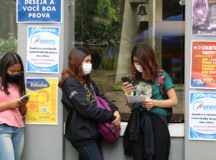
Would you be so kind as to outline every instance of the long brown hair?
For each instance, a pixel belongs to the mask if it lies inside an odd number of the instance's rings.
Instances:
[[[138,44],[133,48],[131,58],[131,73],[133,78],[136,79],[137,79],[141,78],[142,74],[135,69],[134,64],[133,58],[135,55],[138,59],[139,63],[146,72],[147,68],[149,70],[151,75],[152,75],[152,81],[154,81],[156,79],[158,67],[156,60],[155,53],[153,49],[150,45],[146,44]]]
[[[79,84],[84,84],[85,82],[90,83],[91,81],[90,75],[84,75],[82,69],[82,63],[85,58],[86,57],[92,54],[86,49],[84,48],[75,48],[73,49],[72,49],[68,57],[68,69],[64,70],[62,73],[62,77],[59,83],[59,87],[62,87],[63,84],[65,79],[65,75],[71,76],[78,80],[81,83]]]

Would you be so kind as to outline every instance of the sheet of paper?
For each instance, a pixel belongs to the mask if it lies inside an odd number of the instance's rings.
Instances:
[[[143,101],[148,98],[147,96],[143,95],[141,96],[127,96],[127,99],[128,103],[138,103]]]

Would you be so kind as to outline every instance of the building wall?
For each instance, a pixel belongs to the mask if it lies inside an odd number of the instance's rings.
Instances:
[[[70,143],[63,138],[63,110],[62,105],[60,100],[61,94],[59,89],[58,98],[58,124],[53,126],[45,125],[26,125],[25,142],[25,147],[24,151],[23,160],[62,160],[77,159],[77,155],[76,151],[72,148]],[[170,160],[194,160],[192,159],[201,160],[214,160],[216,155],[215,149],[216,147],[216,143],[212,141],[188,141],[188,135],[189,99],[188,100],[189,95],[188,93],[190,89],[189,86],[190,72],[190,67],[191,40],[216,40],[216,37],[212,36],[199,36],[192,35],[192,6],[191,1],[186,1],[186,24],[185,53],[185,57],[190,57],[185,59],[185,127],[184,137],[178,137],[172,136],[171,141],[172,145],[171,150]],[[60,47],[60,73],[66,63],[68,52],[73,45],[73,37],[67,35],[69,34],[74,35],[73,28],[70,28],[70,25],[74,25],[68,23],[70,19],[68,7],[72,5],[73,7],[73,1],[69,0],[63,0],[63,23],[59,24],[18,24],[18,52],[22,56],[24,63],[26,59],[26,49],[27,35],[26,31],[28,25],[41,25],[58,26],[61,28]],[[114,146],[104,144],[104,153],[105,159],[117,159],[121,160],[126,159],[131,159],[131,157],[125,157],[123,153],[122,142],[122,137]],[[36,75],[28,74],[26,76],[30,76],[45,77],[45,75],[39,74]],[[46,77],[59,77],[61,74],[55,76],[47,74]],[[121,44],[130,48],[132,46],[127,46],[127,44]],[[124,52],[125,52],[129,49],[126,48]],[[71,13],[73,16],[74,14],[72,11]]]
[[[64,155],[63,136],[63,108],[61,102],[61,92],[59,88],[57,98],[58,101],[57,106],[57,125],[44,125],[46,124],[41,125],[35,124],[37,125],[28,124],[26,125],[25,134],[25,143],[23,156],[23,160],[62,160]],[[26,56],[27,46],[26,48],[27,40],[27,26],[60,26],[60,31],[59,64],[59,70],[60,68],[59,74],[34,74],[26,73],[25,76],[27,77],[58,78],[61,76],[61,70],[68,64],[64,62],[67,61],[67,56],[69,51],[72,46],[74,37],[74,20],[68,22],[69,18],[73,19],[74,15],[73,2],[75,1],[69,0],[62,0],[62,11],[63,17],[62,23],[54,23],[42,24],[36,23],[32,24],[20,23],[18,25],[18,52],[21,56],[25,66],[26,64]]]
[[[186,22],[185,43],[185,58],[186,56],[185,60],[185,155],[184,159],[187,160],[215,160],[216,158],[216,153],[215,151],[216,145],[215,141],[204,141],[198,140],[200,141],[194,140],[189,140],[189,91],[199,91],[199,89],[194,89],[190,88],[190,74],[191,54],[191,41],[194,40],[205,41],[207,40],[212,41],[216,41],[216,36],[206,36],[202,35],[202,36],[193,35],[192,32],[192,1],[185,1],[186,9],[186,18],[185,22]],[[210,90],[213,92],[216,90]],[[198,64],[196,65],[200,65],[202,64]]]
[[[26,125],[25,138],[25,145],[23,157],[23,160],[76,160],[78,157],[76,152],[69,142],[65,138],[64,140],[63,131],[64,116],[67,113],[63,113],[63,108],[60,99],[61,95],[61,91],[59,89],[58,96],[58,125]],[[57,24],[18,24],[18,52],[21,56],[24,62],[26,61],[26,56],[27,28],[29,25],[52,26],[59,26],[61,31],[60,42],[60,72],[66,67],[67,63],[66,63],[69,50],[75,45],[74,38],[74,0],[62,0],[63,6],[63,23]],[[104,157],[108,160],[109,159],[129,160],[133,158],[125,156],[123,151],[122,136],[117,143],[113,145],[103,144]],[[172,145],[170,159],[175,160],[183,160],[184,153],[184,141],[183,137],[172,137],[171,141]],[[27,73],[25,77],[60,77],[60,74],[56,75],[46,74],[31,74]],[[123,48],[122,52],[127,52],[130,50],[131,44],[120,44],[127,48]],[[128,35],[129,31],[133,31],[133,22],[128,29],[121,31],[126,33],[128,33],[124,35]],[[126,40],[121,42],[128,42],[130,41],[129,37],[125,37]],[[135,30],[129,34],[135,35],[134,34]],[[124,19],[125,24],[129,20]],[[136,14],[130,12],[127,14]],[[128,57],[123,56],[124,59]],[[129,5],[125,7],[131,7]],[[130,10],[130,8],[125,9]]]

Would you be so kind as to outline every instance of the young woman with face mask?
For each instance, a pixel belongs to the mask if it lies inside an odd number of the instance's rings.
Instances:
[[[168,122],[168,118],[170,113],[168,108],[175,107],[178,101],[177,98],[173,83],[169,75],[164,71],[162,73],[163,78],[164,90],[166,97],[161,93],[161,89],[158,81],[158,77],[160,69],[157,64],[155,54],[151,46],[144,44],[139,44],[134,47],[132,51],[131,62],[131,72],[132,78],[134,83],[132,84],[127,82],[123,83],[123,89],[126,95],[144,95],[148,97],[148,98],[140,103],[127,103],[131,109],[132,113],[128,122],[126,130],[124,134],[124,145],[125,153],[133,156],[133,160],[169,160],[170,142],[170,138],[168,128],[167,126]]]
[[[59,86],[62,90],[62,102],[68,113],[66,124],[66,137],[72,144],[77,151],[79,155],[79,160],[102,160],[103,158],[100,146],[100,137],[97,130],[97,122],[103,122],[112,121],[113,124],[119,126],[121,121],[120,120],[120,115],[118,111],[116,106],[105,98],[104,96],[100,94],[97,87],[90,77],[90,74],[92,70],[91,56],[90,52],[83,48],[75,48],[70,52],[68,60],[68,68],[62,72],[62,78],[60,79]],[[96,102],[94,96],[94,91],[97,96],[103,97],[110,105],[112,111],[107,110],[96,107]],[[92,88],[95,88],[93,93]]]
[[[19,55],[15,53],[7,53],[0,59],[0,160],[21,160],[22,153],[24,144],[24,122],[23,117],[27,110],[26,106],[27,100],[20,100],[20,97],[24,95],[25,93],[24,74],[24,70],[22,61]]]

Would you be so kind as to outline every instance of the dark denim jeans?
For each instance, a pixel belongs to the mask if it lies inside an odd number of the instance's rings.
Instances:
[[[76,148],[77,152],[78,150],[79,156],[79,160],[103,160],[102,150],[99,145],[95,142],[96,143],[93,143],[81,146]]]

